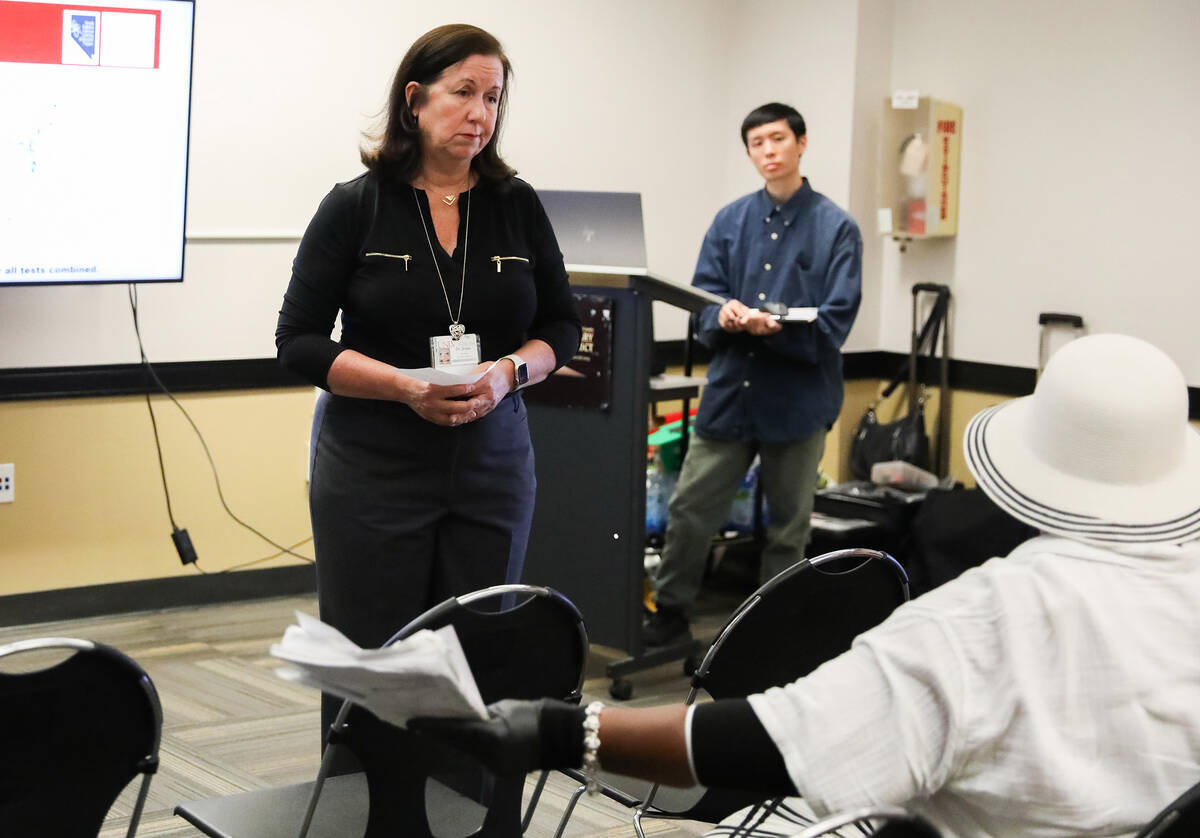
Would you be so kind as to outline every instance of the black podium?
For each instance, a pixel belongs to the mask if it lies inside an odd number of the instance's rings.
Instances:
[[[653,329],[652,303],[657,300],[694,312],[721,298],[646,273],[616,274],[594,273],[567,265],[585,328],[584,344],[574,363],[526,393],[537,466],[537,500],[524,574],[529,583],[549,585],[563,592],[581,609],[592,642],[628,652],[634,659],[642,656],[640,625],[643,594],[648,413],[651,402],[696,397],[701,380],[679,376],[651,376]]]

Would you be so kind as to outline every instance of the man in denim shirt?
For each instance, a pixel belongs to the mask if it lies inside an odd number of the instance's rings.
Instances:
[[[699,339],[714,351],[688,452],[670,508],[662,560],[655,584],[656,611],[647,614],[642,637],[647,646],[659,646],[688,636],[688,615],[697,597],[713,534],[726,518],[735,492],[757,454],[767,507],[767,543],[762,553],[761,576],[764,581],[804,557],[818,467],[827,431],[840,412],[843,395],[841,347],[854,322],[861,296],[861,235],[852,217],[813,189],[798,169],[806,144],[805,121],[793,107],[771,102],[752,111],[742,123],[741,135],[751,161],[764,179],[766,187],[719,210],[702,245],[692,285],[727,298],[723,306],[710,305],[699,317]],[[786,319],[763,309],[816,309],[814,321],[794,310]]]

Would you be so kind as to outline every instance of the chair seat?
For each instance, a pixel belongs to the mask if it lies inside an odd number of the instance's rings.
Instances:
[[[290,786],[260,790],[182,803],[175,808],[175,814],[185,819],[211,838],[296,838],[314,783],[310,781]],[[360,772],[327,778],[308,835],[312,838],[348,838],[361,835],[365,831],[369,806],[369,796],[365,775]],[[434,780],[430,780],[426,790],[432,804],[449,803],[438,807],[437,811],[453,815],[456,822],[444,825],[449,834],[467,834],[482,823],[486,810],[480,805],[461,796]]]

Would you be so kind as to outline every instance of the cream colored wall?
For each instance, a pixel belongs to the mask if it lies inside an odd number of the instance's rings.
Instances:
[[[119,397],[0,403],[0,460],[16,465],[15,502],[0,505],[0,595],[197,573],[182,566],[174,548],[146,403],[143,397]],[[314,396],[310,387],[292,390],[244,391],[179,396],[204,436],[216,463],[227,502],[237,516],[285,546],[310,537],[306,495],[306,449]],[[275,549],[233,522],[219,504],[214,479],[201,445],[180,411],[163,397],[154,398],[176,522],[190,532],[202,569],[209,573],[274,553]],[[271,567],[300,561],[287,556],[255,566]],[[296,551],[312,555],[308,542]]]
[[[1039,312],[1072,312],[1084,317],[1091,333],[1114,332],[1141,337],[1160,347],[1178,363],[1191,386],[1200,385],[1200,356],[1192,314],[1198,297],[1194,278],[1195,196],[1200,190],[1200,161],[1192,146],[1200,130],[1200,7],[1192,0],[1096,0],[960,2],[956,0],[896,0],[892,4],[891,88],[915,89],[964,107],[959,233],[953,241],[914,243],[903,255],[888,241],[878,284],[880,319],[874,349],[907,352],[911,283],[949,283],[955,296],[949,331],[953,358],[1029,368],[1036,365]],[[860,217],[866,235],[875,231],[874,216]]]
[[[881,378],[845,381],[844,401],[840,416],[827,434],[825,450],[819,468],[836,483],[853,479],[848,467],[850,446],[859,421],[866,408],[875,402],[886,383]],[[961,451],[961,443],[967,421],[979,410],[1005,400],[1006,396],[966,391],[953,391],[951,403],[950,455],[949,474],[969,487],[974,485]],[[891,421],[903,414],[906,401],[905,388],[898,388],[889,398],[878,406],[877,414],[882,422]],[[940,388],[929,388],[926,409],[926,425],[931,441],[936,441],[936,425],[940,401]],[[661,416],[681,409],[681,402],[660,402],[656,408],[656,415]],[[671,368],[668,372],[682,375],[682,368]],[[693,374],[703,376],[704,368],[699,366]]]
[[[173,547],[146,404],[141,396],[0,403],[0,460],[16,464],[16,502],[0,505],[0,595],[193,574],[197,571],[182,567]],[[306,453],[314,394],[309,388],[186,395],[179,398],[205,436],[218,469],[227,502],[238,516],[281,544],[290,545],[310,536],[306,494]],[[210,574],[277,552],[231,520],[220,506],[211,470],[197,438],[178,409],[162,397],[154,397],[176,522],[189,531],[199,556],[199,566]],[[836,481],[851,479],[847,467],[850,442],[861,414],[876,398],[884,382],[870,379],[847,382],[843,412],[829,434],[821,468]],[[952,403],[950,475],[968,485],[974,485],[961,455],[961,440],[966,423],[974,413],[1007,397],[955,390]],[[878,409],[882,421],[893,419],[904,395],[901,389]],[[932,440],[940,395],[932,388],[926,419]],[[283,556],[253,567],[274,567],[301,561]],[[678,402],[658,404],[659,415],[681,408]],[[297,549],[311,557],[310,542]]]

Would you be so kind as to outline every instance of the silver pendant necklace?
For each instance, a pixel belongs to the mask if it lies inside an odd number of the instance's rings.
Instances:
[[[460,299],[457,314],[453,311],[428,229],[418,198],[416,187],[412,188],[419,215],[437,275],[443,292],[451,322],[448,328],[448,332],[452,339],[457,341],[466,334],[466,327],[461,321],[462,308],[465,295],[465,277],[466,271],[471,199],[471,190],[467,190],[466,213],[462,251],[462,275],[460,287]],[[445,196],[442,200],[449,206],[453,204],[458,196]]]

